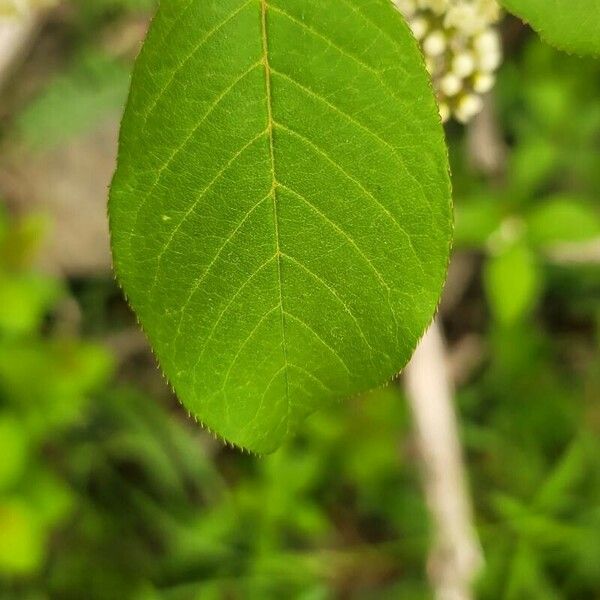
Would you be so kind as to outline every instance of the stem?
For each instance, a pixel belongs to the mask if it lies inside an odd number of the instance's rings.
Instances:
[[[469,600],[473,598],[472,583],[483,563],[482,553],[473,522],[472,508],[468,492],[449,375],[446,366],[444,342],[439,325],[435,321],[421,341],[406,370],[404,379],[406,392],[412,409],[422,462],[426,500],[432,515],[434,526],[434,543],[428,562],[428,572],[437,600]]]
[[[0,92],[7,83],[15,64],[22,58],[29,48],[39,28],[41,11],[32,12],[26,15],[0,18]]]

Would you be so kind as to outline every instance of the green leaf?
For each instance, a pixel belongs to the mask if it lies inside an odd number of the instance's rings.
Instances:
[[[490,237],[498,228],[502,221],[502,211],[499,199],[488,194],[488,196],[475,196],[464,201],[456,204],[456,221],[454,239],[455,248],[481,248],[487,243]]]
[[[530,24],[540,34],[543,39],[561,49],[578,54],[600,54],[600,3],[596,0],[524,0],[500,0],[506,9],[515,14]]]
[[[530,212],[527,219],[528,229],[528,236],[532,244],[539,246],[545,246],[556,243],[567,242],[583,242],[600,236],[600,215],[592,206],[578,199],[567,196],[557,196],[547,200]]]
[[[0,451],[5,458],[0,462],[0,494],[11,488],[25,472],[27,464],[29,440],[20,420],[16,418],[13,414],[7,411],[2,411],[0,414]]]
[[[89,51],[79,56],[65,73],[53,80],[44,91],[20,112],[15,124],[15,137],[32,150],[41,150],[59,145],[80,133],[96,127],[99,121],[122,107],[126,96],[129,77],[129,70],[118,61],[97,52]]]
[[[451,210],[447,158],[433,94],[418,48],[401,17],[386,0],[255,0],[185,1],[162,2],[134,72],[131,94],[122,126],[118,167],[111,190],[110,213],[114,260],[119,279],[180,399],[197,418],[228,441],[261,453],[274,450],[303,417],[326,403],[384,383],[403,367],[433,315],[445,275],[451,232]]]
[[[34,510],[25,502],[18,498],[0,498],[0,526],[2,533],[0,537],[0,575],[16,576],[31,575],[40,567],[44,558],[46,546],[46,533],[38,520]]]
[[[533,306],[537,298],[540,286],[540,274],[534,257],[528,248],[522,244],[516,244],[500,254],[489,259],[485,269],[485,286],[490,306],[497,320],[503,325],[509,326],[522,319]]]
[[[24,335],[39,329],[42,321],[47,314],[49,309],[55,304],[62,294],[59,284],[55,281],[36,274],[27,274],[11,276],[0,271],[0,305],[3,309],[0,313],[0,333],[15,336]]]

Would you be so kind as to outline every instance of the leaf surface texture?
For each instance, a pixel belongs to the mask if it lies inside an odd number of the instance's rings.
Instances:
[[[530,24],[549,43],[564,50],[578,54],[600,54],[600,0],[499,0],[506,8]]]
[[[419,51],[402,18],[387,0],[219,0],[162,2],[134,71],[132,89],[122,125],[118,166],[111,190],[110,211],[113,252],[117,275],[150,340],[165,373],[185,406],[204,424],[229,441],[257,452],[272,452],[303,417],[324,404],[379,385],[403,367],[433,315],[445,276],[451,232],[451,209],[447,157],[435,101]]]

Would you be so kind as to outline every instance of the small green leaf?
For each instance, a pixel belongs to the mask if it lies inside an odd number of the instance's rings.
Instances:
[[[0,453],[4,457],[0,464],[0,494],[11,488],[25,472],[27,463],[29,440],[20,420],[10,413],[3,410],[0,414]]]
[[[482,197],[476,196],[456,205],[456,222],[454,240],[455,246],[461,248],[479,248],[483,247],[502,222],[502,212],[499,200],[495,197]]]
[[[34,150],[42,150],[56,146],[83,132],[97,126],[98,121],[122,107],[126,96],[129,77],[129,70],[117,61],[100,53],[90,51],[79,56],[65,73],[53,80],[44,91],[20,112],[16,121],[14,135],[26,146]]]
[[[46,550],[46,532],[39,522],[34,510],[25,502],[18,498],[0,498],[0,529],[3,533],[0,537],[0,575],[17,576],[31,575],[41,566]]]
[[[62,291],[56,281],[47,278],[36,274],[26,274],[15,276],[10,276],[0,270],[0,306],[4,307],[0,313],[0,333],[16,336],[27,334],[39,329],[42,321],[48,311],[61,296]]]
[[[131,94],[122,126],[118,167],[111,191],[110,210],[113,252],[117,274],[153,346],[165,372],[185,406],[207,426],[235,444],[263,453],[275,449],[304,416],[326,403],[383,384],[403,367],[433,315],[445,276],[451,232],[451,210],[447,158],[434,97],[416,42],[389,0],[235,0],[208,2],[176,0],[162,3],[135,69]]]
[[[523,318],[535,303],[540,287],[540,279],[538,267],[530,250],[524,244],[516,244],[500,254],[489,259],[484,273],[486,291],[491,308],[497,320],[503,325],[510,326]]]
[[[509,157],[508,171],[511,175],[509,183],[512,203],[527,201],[549,180],[556,171],[560,155],[559,148],[548,141],[548,139],[532,135],[515,146]],[[550,111],[545,105],[543,111],[539,106],[535,106],[536,114],[548,118],[554,118],[549,116]]]
[[[557,196],[546,201],[531,211],[527,218],[528,236],[532,244],[538,246],[545,246],[556,243],[567,242],[583,242],[600,236],[600,214],[589,205],[576,198],[564,196]]]
[[[500,0],[506,9],[515,14],[530,24],[540,34],[543,39],[561,49],[578,54],[600,54],[600,2],[592,0]]]

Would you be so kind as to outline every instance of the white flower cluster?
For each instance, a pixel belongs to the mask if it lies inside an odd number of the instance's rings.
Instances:
[[[405,17],[415,37],[420,43],[424,53],[427,68],[431,75],[438,98],[440,114],[444,122],[453,117],[464,124],[480,112],[483,104],[482,95],[490,91],[495,83],[495,72],[501,63],[502,55],[499,34],[493,26],[500,18],[500,10],[496,0],[391,0]]]

